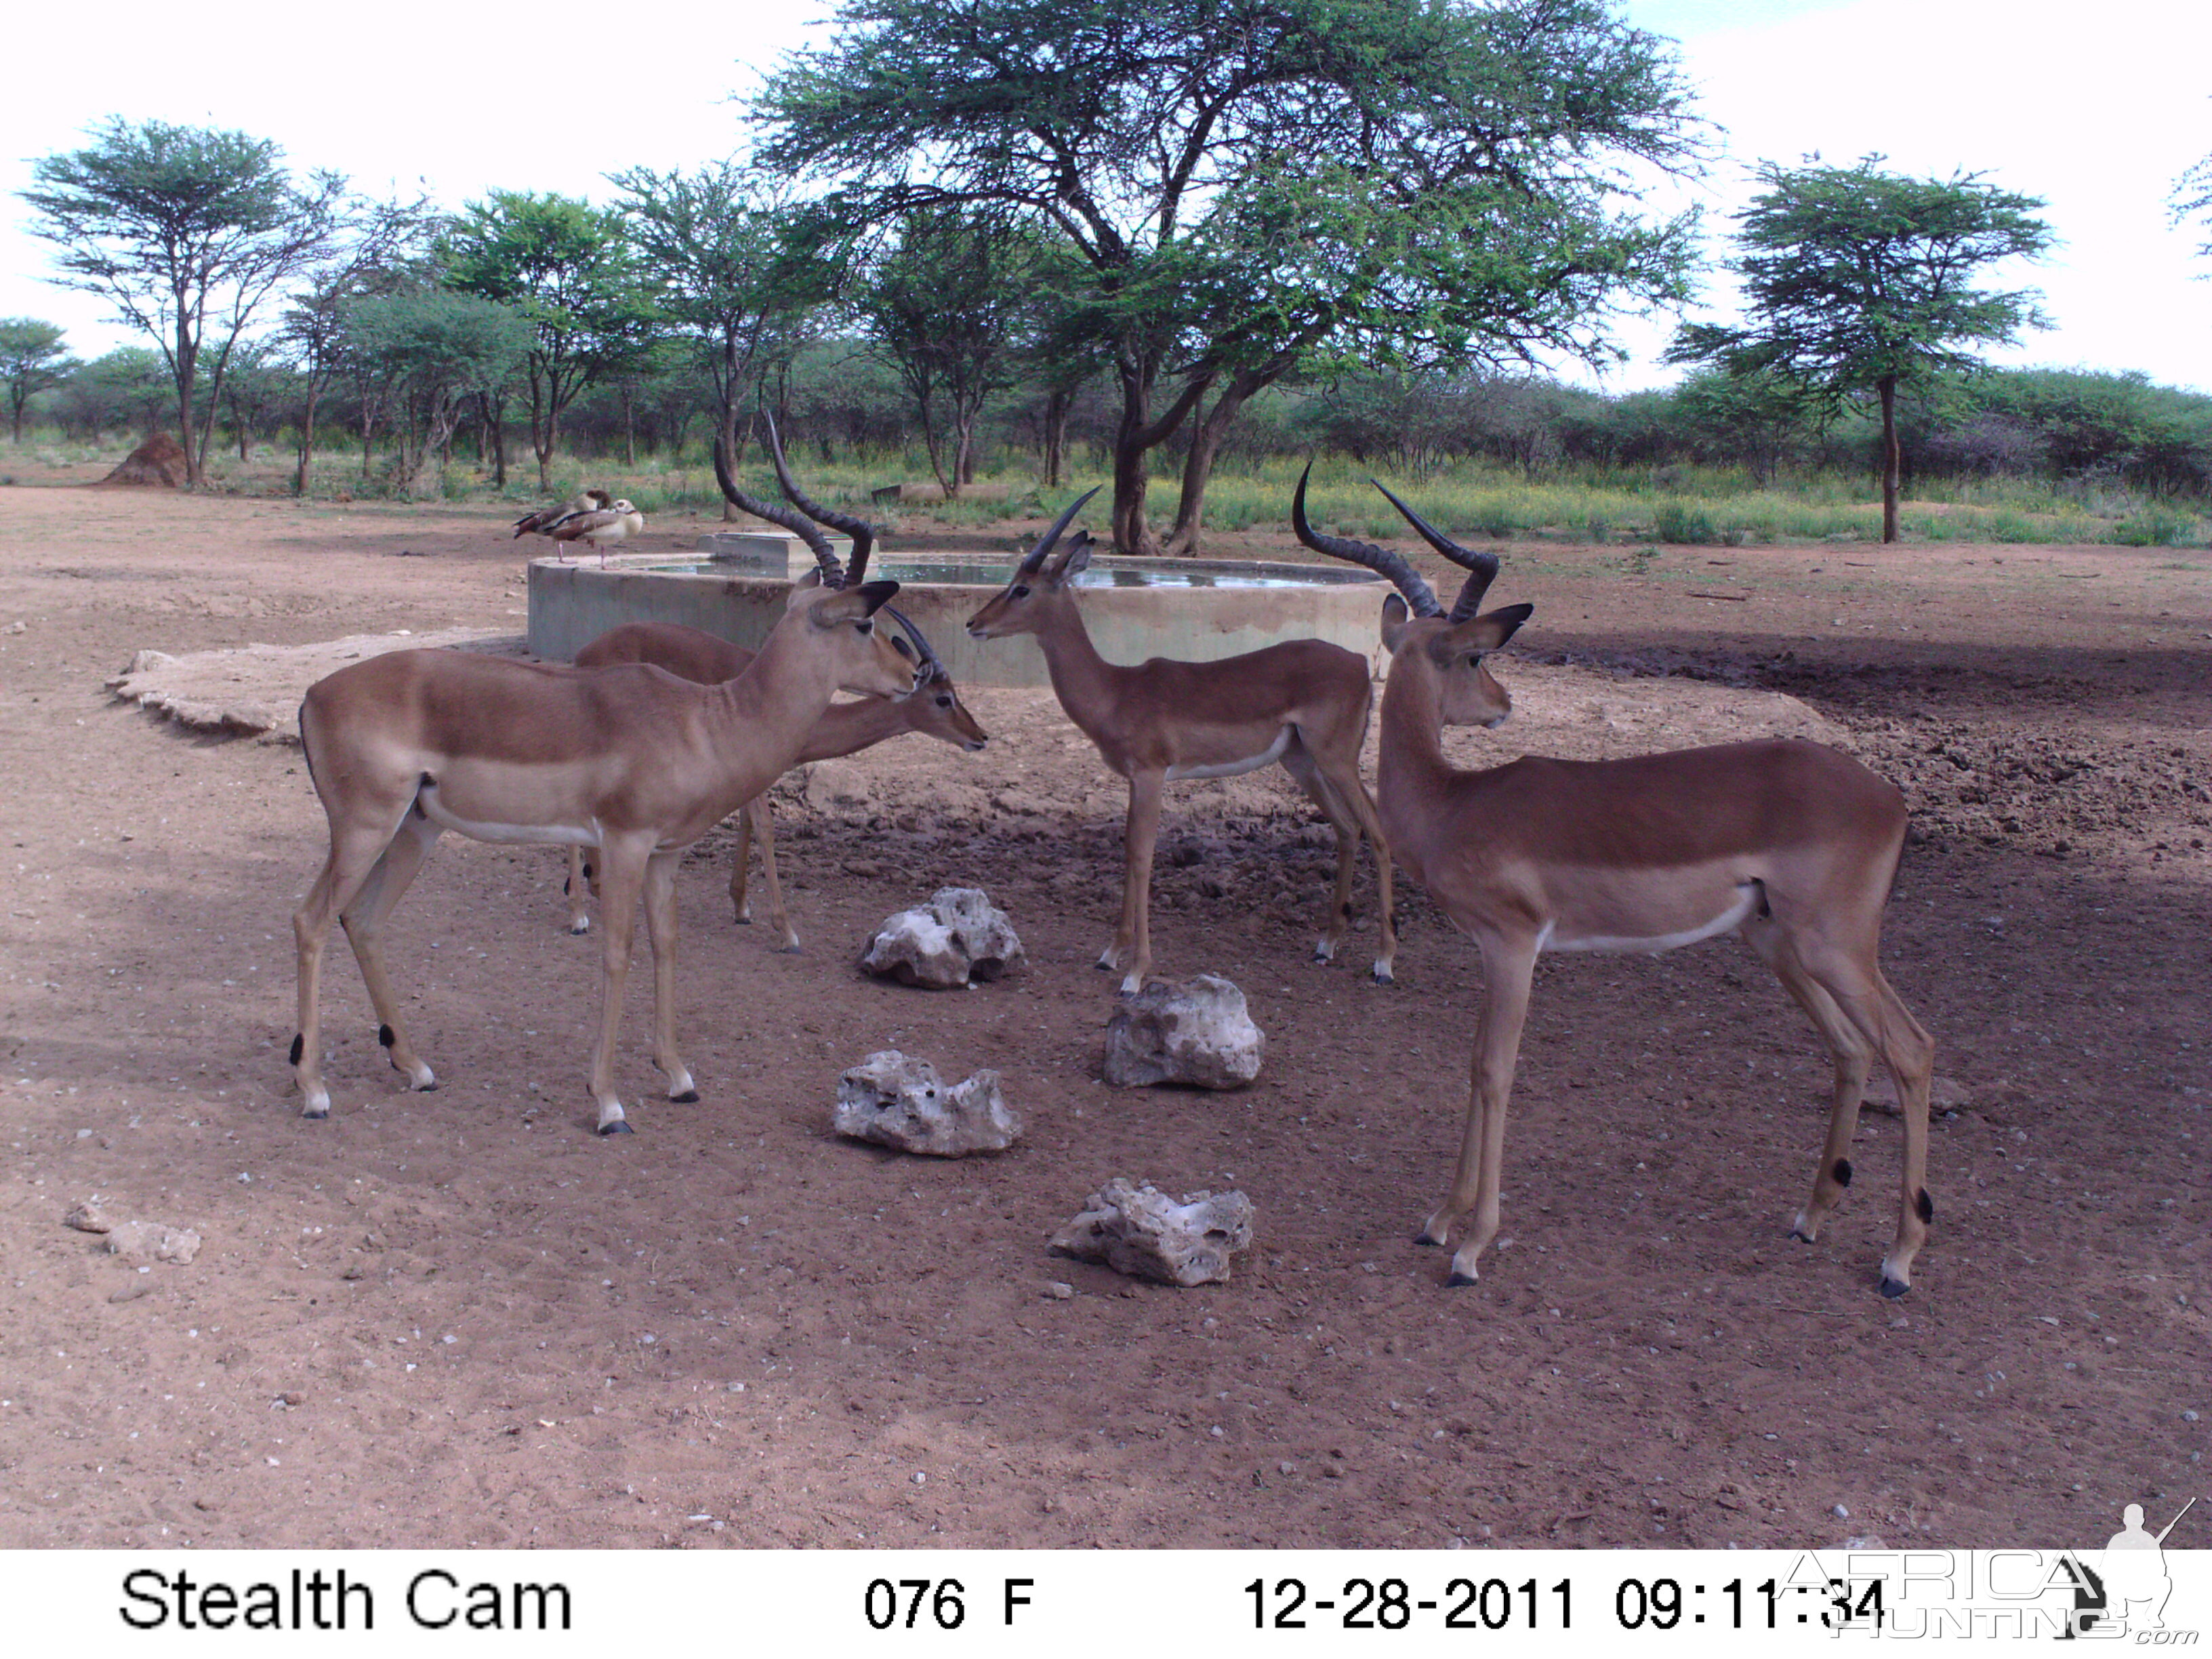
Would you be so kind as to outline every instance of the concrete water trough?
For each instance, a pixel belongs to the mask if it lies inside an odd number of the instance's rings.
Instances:
[[[1376,659],[1385,580],[1362,568],[1292,563],[1097,556],[1077,580],[1083,615],[1099,653],[1113,663],[1134,664],[1153,656],[1206,661],[1290,640],[1318,637]],[[635,620],[683,623],[756,649],[783,611],[791,580],[814,565],[803,544],[779,534],[728,533],[703,537],[698,554],[688,558],[640,554],[576,562],[536,558],[528,569],[528,635],[532,653],[548,660],[566,660],[605,629]],[[902,581],[898,606],[921,628],[959,684],[1005,687],[1044,686],[1049,683],[1042,653],[1028,636],[977,641],[965,635],[965,621],[1011,577],[1011,557],[990,553],[905,556],[878,550],[866,574]]]

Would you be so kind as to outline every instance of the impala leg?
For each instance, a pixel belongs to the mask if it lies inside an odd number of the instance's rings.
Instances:
[[[752,815],[748,803],[738,814],[737,836],[728,885],[734,921],[738,925],[751,925],[749,897],[750,867],[752,837]]]
[[[614,1063],[637,912],[650,848],[608,840],[599,848],[603,973],[603,1002],[600,1034],[588,1085],[599,1109],[597,1132],[602,1135],[631,1133],[619,1097],[613,1086]]]
[[[1774,973],[1814,1025],[1831,1052],[1834,1073],[1827,1135],[1808,1203],[1792,1218],[1791,1236],[1808,1243],[1814,1241],[1826,1220],[1839,1205],[1854,1174],[1849,1155],[1875,1051],[1844,1012],[1806,969],[1786,931],[1769,916],[1747,921],[1741,931],[1745,940]]]
[[[425,1092],[437,1087],[434,1074],[413,1049],[384,958],[382,946],[385,921],[404,896],[443,831],[417,810],[410,811],[352,899],[338,912],[380,1022],[379,1036],[393,1068],[407,1079],[410,1088]]]
[[[1140,989],[1152,964],[1149,940],[1149,888],[1158,824],[1164,774],[1149,770],[1133,774],[1125,830],[1125,887],[1121,915],[1115,941],[1097,963],[1100,969],[1124,970],[1121,991],[1132,994]]]
[[[1926,1238],[1935,1208],[1926,1188],[1929,1103],[1934,1055],[1934,1042],[1874,965],[1863,970],[1848,959],[1808,964],[1882,1059],[1899,1090],[1905,1140],[1899,1222],[1894,1241],[1882,1261],[1881,1288],[1885,1297],[1902,1297],[1910,1287],[1911,1265]]]
[[[1393,869],[1389,851],[1380,825],[1378,811],[1354,769],[1346,786],[1350,805],[1367,839],[1376,864],[1380,919],[1378,955],[1371,973],[1377,983],[1395,983],[1394,964],[1397,938],[1395,928]]]
[[[1795,945],[1795,953],[1804,971],[1847,1019],[1860,1039],[1887,1066],[1898,1087],[1905,1139],[1899,1224],[1892,1247],[1883,1260],[1881,1287],[1884,1295],[1894,1298],[1909,1290],[1911,1264],[1925,1239],[1935,1209],[1925,1187],[1929,1099],[1934,1055],[1933,1041],[1881,974],[1870,941],[1863,953],[1815,941]],[[1832,1176],[1839,1149],[1847,1147],[1857,1117],[1855,1100],[1847,1123],[1832,1118],[1822,1176]],[[1821,1194],[1816,1179],[1815,1202]]]
[[[1452,1187],[1443,1206],[1431,1215],[1419,1235],[1421,1243],[1447,1243],[1455,1223],[1472,1210],[1474,1222],[1453,1257],[1448,1285],[1472,1284],[1478,1277],[1478,1258],[1498,1231],[1503,1152],[1509,1099],[1520,1038],[1530,999],[1535,951],[1529,945],[1486,944],[1483,952],[1486,985],[1471,1073],[1468,1111]]]
[[[328,1116],[331,1103],[319,1066],[319,992],[322,965],[329,930],[342,904],[349,903],[390,843],[406,806],[404,803],[387,818],[343,827],[333,823],[331,848],[324,866],[293,916],[297,966],[297,1028],[289,1056],[303,1099],[302,1115],[317,1119]]]
[[[654,1014],[653,1060],[667,1078],[670,1100],[686,1103],[700,1099],[690,1074],[681,1060],[675,1037],[677,939],[675,887],[678,851],[656,852],[647,862],[644,881],[644,909],[654,967]]]
[[[1334,781],[1322,772],[1314,757],[1295,739],[1282,757],[1281,764],[1297,780],[1330,823],[1336,836],[1337,860],[1334,884],[1322,935],[1315,945],[1314,960],[1322,964],[1333,960],[1347,931],[1352,911],[1352,898],[1360,826]]]
[[[590,920],[586,901],[591,883],[585,872],[583,848],[572,844],[568,853],[568,875],[562,890],[568,901],[570,917],[568,930],[572,935],[581,935],[589,932]]]
[[[789,919],[776,866],[772,816],[765,793],[745,805],[744,819],[757,841],[762,854],[763,874],[769,902],[770,927],[782,941],[775,949],[787,953],[799,952],[801,945]]]

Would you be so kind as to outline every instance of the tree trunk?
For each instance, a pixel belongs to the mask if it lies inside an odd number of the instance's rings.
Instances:
[[[1154,363],[1132,354],[1122,358],[1116,368],[1123,389],[1123,408],[1115,437],[1113,525],[1115,551],[1145,556],[1158,556],[1163,550],[1146,524],[1145,509],[1148,477],[1146,458],[1150,450],[1171,437],[1212,385],[1212,373],[1200,374],[1187,383],[1170,407],[1156,420],[1146,421],[1157,368]]]
[[[295,482],[295,496],[306,497],[310,486],[315,441],[315,419],[320,390],[310,377],[298,450],[298,459]]]
[[[195,441],[192,387],[197,368],[197,345],[180,314],[178,324],[175,365],[180,442],[185,452],[188,488],[198,488],[204,482],[204,447]]]
[[[19,448],[21,443],[22,421],[27,396],[15,394],[11,387],[12,422],[13,441]]]
[[[1883,520],[1882,541],[1886,545],[1899,540],[1899,508],[1900,456],[1895,420],[1895,376],[1885,376],[1877,382],[1882,419],[1883,464],[1882,467]]]
[[[486,393],[485,397],[487,418],[492,449],[495,488],[503,491],[507,483],[507,459],[504,423],[505,396]]]
[[[1205,494],[1219,447],[1243,405],[1265,382],[1252,374],[1239,374],[1231,380],[1199,423],[1192,437],[1186,459],[1176,519],[1163,546],[1166,553],[1180,556],[1194,556],[1199,549]]]
[[[717,447],[726,459],[725,465],[734,477],[741,455],[736,403],[732,395],[720,410],[710,447]],[[722,508],[722,522],[737,522],[743,516],[735,504],[725,498]]]
[[[619,393],[623,427],[625,466],[633,469],[636,465],[634,420],[634,401],[632,387],[626,384],[620,387]]]
[[[1060,485],[1065,461],[1065,440],[1066,425],[1074,395],[1069,392],[1054,388],[1048,395],[1044,418],[1044,457],[1046,488],[1057,488]]]

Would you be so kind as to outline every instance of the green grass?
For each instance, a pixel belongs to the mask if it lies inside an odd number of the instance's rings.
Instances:
[[[1880,540],[1881,514],[1869,479],[1832,474],[1792,477],[1764,486],[1741,469],[1677,465],[1653,468],[1582,467],[1534,480],[1505,465],[1471,460],[1388,483],[1446,534],[1473,542],[1506,539],[1696,545]],[[1906,541],[2204,547],[2212,517],[2199,507],[2033,479],[1928,480],[1902,505],[1901,525]],[[917,528],[984,529],[1051,512],[1107,477],[1097,458],[1088,458],[1060,489],[1044,491],[1027,456],[981,473],[977,482],[1006,487],[1004,498],[878,507],[870,492],[884,483],[930,477],[925,457],[895,451],[798,461],[805,487],[823,503]],[[517,445],[501,490],[469,459],[458,458],[438,492],[447,503],[526,507],[595,485],[627,497],[649,516],[719,516],[722,498],[703,454],[645,458],[634,468],[600,459],[559,459],[544,491],[527,447]],[[1303,459],[1224,463],[1208,484],[1203,525],[1214,532],[1283,527]],[[1409,529],[1367,481],[1370,469],[1333,454],[1316,459],[1309,497],[1310,513],[1323,529],[1365,539],[1403,541]],[[242,466],[233,452],[210,459],[210,486],[239,493],[289,495],[293,462],[289,447],[262,445]],[[114,460],[130,447],[118,436],[97,444],[62,443],[46,434],[21,447],[16,473]],[[374,478],[363,484],[358,453],[337,446],[319,451],[313,495],[374,500],[386,492]],[[1164,529],[1176,507],[1180,474],[1164,465],[1152,477],[1146,507],[1153,524]],[[772,500],[779,495],[772,473],[755,451],[739,473],[744,488]]]

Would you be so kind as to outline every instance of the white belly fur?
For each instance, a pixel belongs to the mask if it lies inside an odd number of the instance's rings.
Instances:
[[[1169,768],[1164,775],[1169,780],[1208,779],[1237,775],[1261,769],[1279,761],[1293,734],[1293,727],[1286,726],[1280,728],[1274,742],[1267,750],[1255,757],[1217,764]]]
[[[525,825],[473,822],[456,816],[441,805],[434,786],[426,786],[418,792],[417,803],[426,817],[441,827],[487,842],[516,844],[550,844],[597,847],[601,842],[597,823],[581,826],[561,824]]]
[[[1560,938],[1554,934],[1555,924],[1547,922],[1537,942],[1540,951],[1660,953],[1735,930],[1755,911],[1760,890],[1756,883],[1746,883],[1739,887],[1737,901],[1713,920],[1692,929],[1653,937],[1622,937],[1595,935],[1582,938]]]

